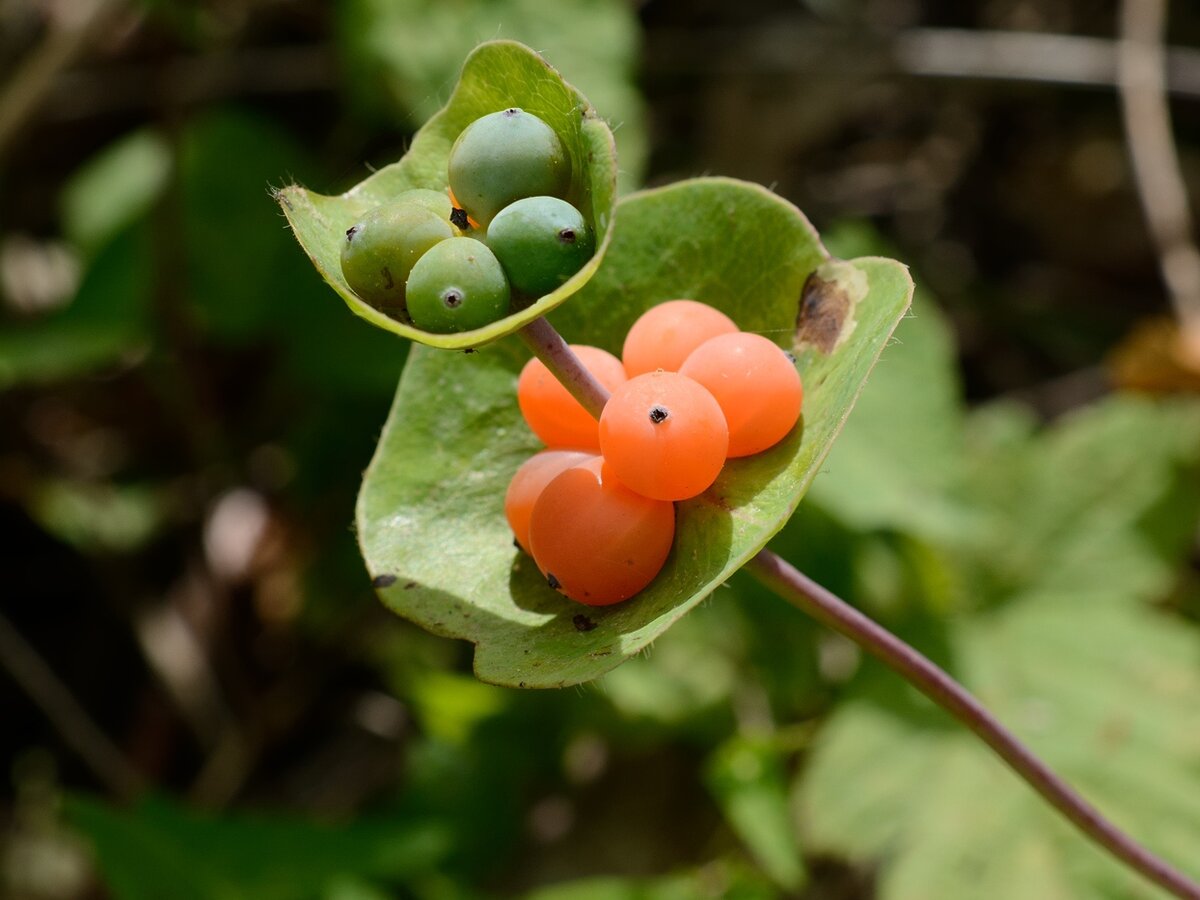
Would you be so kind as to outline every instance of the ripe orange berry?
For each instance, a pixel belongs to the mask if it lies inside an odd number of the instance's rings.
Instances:
[[[714,308],[692,300],[681,299],[668,301],[651,308],[636,321],[627,334],[622,353],[625,370],[629,378],[659,369],[675,372],[694,349],[710,338],[720,334],[736,332],[738,327],[729,317]]]
[[[729,440],[728,430],[721,408],[711,394],[695,381],[677,373],[653,372],[635,377],[614,391],[600,418],[599,435],[601,451],[616,477],[637,493],[660,500],[683,500],[700,494],[712,484],[724,464]]]
[[[795,424],[800,414],[803,394],[801,380],[792,361],[776,344],[757,334],[739,332],[715,337],[705,342],[686,359],[679,373],[688,376],[709,390],[722,409],[729,429],[729,457],[734,458],[756,454],[772,446],[783,438]]]
[[[534,358],[527,363],[519,376],[517,388],[519,407],[529,427],[548,447],[597,451],[599,447],[597,422],[570,394],[539,359]],[[588,371],[612,392],[627,380],[619,359],[599,348],[583,345],[571,345],[572,349]]]
[[[546,485],[533,507],[529,530],[530,547],[536,564],[554,587],[572,599],[591,606],[609,605],[629,598],[647,586],[660,571],[671,549],[674,535],[674,505],[634,493],[613,476],[605,461],[596,458],[561,472]]]
[[[531,457],[520,466],[510,482],[505,497],[505,511],[506,517],[517,541],[526,552],[530,552],[529,537],[529,524],[534,504],[547,484],[566,469],[593,459],[594,455],[579,451],[563,450],[544,450]]]

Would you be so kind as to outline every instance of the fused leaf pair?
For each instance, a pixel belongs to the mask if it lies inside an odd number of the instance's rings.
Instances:
[[[911,298],[911,282],[903,265],[875,257],[846,262],[831,260],[798,209],[761,187],[723,178],[700,179],[625,197],[614,229],[615,167],[610,131],[581,96],[526,47],[497,41],[473,52],[450,101],[418,134],[408,155],[339,197],[323,197],[294,186],[279,192],[289,220],[316,267],[357,314],[390,331],[429,346],[413,347],[393,407],[359,495],[357,522],[362,552],[383,600],[392,610],[434,632],[476,643],[475,671],[484,680],[523,688],[560,686],[590,680],[637,653],[750,559],[787,521],[822,463],[866,377]],[[633,322],[650,307],[678,296],[694,298],[727,314],[740,330],[762,334],[794,353],[805,388],[804,418],[781,443],[758,455],[729,461],[709,491],[678,504],[675,543],[660,577],[629,603],[587,613],[551,589],[528,557],[516,550],[503,511],[505,490],[514,472],[539,446],[517,409],[514,386],[528,355],[521,342],[497,340],[546,313],[567,340],[618,352]],[[564,137],[573,172],[571,200],[595,227],[597,252],[566,284],[499,322],[462,334],[431,335],[394,320],[357,298],[340,277],[337,255],[344,230],[365,211],[413,187],[442,188],[447,156],[456,137],[476,118],[512,104],[536,113]],[[472,355],[442,353],[433,348],[477,348]]]

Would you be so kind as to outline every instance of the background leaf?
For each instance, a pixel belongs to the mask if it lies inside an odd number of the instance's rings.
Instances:
[[[786,522],[814,475],[885,341],[909,302],[911,283],[903,266],[878,258],[831,265],[807,222],[794,207],[759,187],[726,179],[702,179],[628,197],[621,204],[622,223],[598,276],[552,319],[569,341],[594,343],[617,353],[630,324],[649,306],[673,297],[691,297],[724,310],[743,328],[788,342],[794,332],[800,290],[815,269],[860,291],[849,338],[829,356],[807,347],[797,359],[807,389],[802,426],[769,452],[728,463],[715,485],[698,498],[679,504],[674,551],[656,581],[631,602],[604,609],[586,609],[549,590],[530,559],[515,552],[501,506],[509,477],[539,445],[520,418],[515,399],[515,377],[529,354],[514,340],[465,357],[414,349],[359,498],[358,525],[363,554],[388,606],[432,631],[476,642],[475,671],[482,679],[512,686],[560,686],[594,678],[638,652],[730,576]],[[597,627],[581,630],[574,617],[582,614]]]
[[[466,59],[458,85],[446,106],[423,126],[406,155],[337,197],[322,196],[295,185],[281,189],[277,195],[296,236],[326,282],[340,294],[354,312],[382,329],[413,340],[441,348],[470,348],[496,340],[555,308],[587,282],[598,266],[608,244],[615,198],[616,157],[611,130],[586,100],[537,54],[515,41],[495,41],[480,46]],[[456,334],[430,334],[391,318],[358,298],[343,278],[340,265],[340,252],[345,232],[363,213],[414,187],[445,190],[447,158],[455,138],[478,117],[512,106],[518,106],[543,118],[562,138],[572,165],[572,182],[567,197],[594,227],[597,239],[595,256],[567,282],[526,308],[482,328]]]
[[[937,564],[951,571],[959,615],[913,635],[1059,772],[1139,839],[1196,875],[1194,848],[1200,840],[1199,774],[1194,763],[1200,742],[1194,699],[1200,687],[1195,629],[1148,606],[1171,591],[1179,560],[1188,550],[1197,518],[1200,407],[1115,396],[1038,435],[1025,411],[999,404],[965,419],[963,468],[944,500],[976,511],[990,525],[967,540],[933,541]],[[884,900],[972,896],[988,900],[1020,895],[1070,898],[1160,896],[1079,836],[962,729],[873,663],[863,670],[848,701],[835,710],[795,791],[811,847],[881,862],[880,897]],[[931,402],[918,379],[873,383],[866,393],[907,390],[918,407]],[[918,354],[921,344],[903,341],[907,320],[890,355]],[[858,473],[851,465],[831,469],[828,480],[851,479]],[[926,379],[936,393],[945,376]],[[862,410],[883,410],[868,399]],[[829,484],[826,499],[842,490]]]
[[[763,737],[738,736],[722,745],[710,759],[707,771],[707,783],[721,806],[726,818],[767,874],[783,888],[795,892],[805,881],[805,867],[793,829],[788,805],[783,754],[774,741]]]
[[[170,176],[172,161],[171,149],[166,139],[155,130],[145,129],[130,133],[107,147],[76,172],[64,187],[60,203],[64,235],[85,253],[93,253],[147,212],[165,187]]]
[[[134,810],[120,811],[79,795],[68,800],[67,816],[92,842],[109,886],[118,900],[158,900],[165,897],[193,900],[296,900],[322,897],[351,875],[392,883],[434,867],[445,853],[449,835],[438,824],[362,819],[343,826],[311,824],[295,818],[244,815],[215,817],[185,811],[159,799],[142,800]]]

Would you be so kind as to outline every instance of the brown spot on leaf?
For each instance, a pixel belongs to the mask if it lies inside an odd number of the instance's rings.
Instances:
[[[797,343],[812,345],[822,352],[828,354],[836,347],[845,325],[853,310],[854,301],[847,289],[836,279],[825,279],[815,271],[807,280],[802,290],[800,306],[797,322]]]
[[[597,624],[587,616],[583,614],[576,614],[573,618],[573,624],[577,631],[582,632],[587,632],[596,628]]]
[[[408,581],[404,586],[404,590],[409,590],[413,589],[417,587],[417,583],[413,581]]]
[[[393,574],[381,574],[376,576],[372,580],[372,585],[376,588],[383,588],[391,586],[397,580],[397,576]]]

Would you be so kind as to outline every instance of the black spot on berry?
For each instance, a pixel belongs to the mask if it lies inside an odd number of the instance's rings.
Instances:
[[[561,582],[551,573],[547,573],[547,581],[550,588],[557,591],[561,588]]]
[[[372,580],[372,585],[376,588],[383,588],[393,585],[397,579],[397,576],[393,574],[381,574],[376,576]]]
[[[359,231],[359,226],[355,225],[346,230],[346,238],[348,243],[352,241],[354,236]]]
[[[559,230],[558,238],[561,243],[568,244],[575,244],[577,237],[575,230],[569,227]]]
[[[513,107],[505,110],[503,114],[507,117],[513,117],[519,115],[522,111],[518,108]]]
[[[789,351],[784,351],[785,355],[793,365],[797,362],[797,358],[795,354]]]
[[[463,299],[461,292],[452,289],[447,291],[443,295],[443,302],[446,307],[451,309],[455,309],[462,305]]]
[[[656,405],[649,411],[649,418],[652,423],[659,424],[669,418],[670,413],[666,408],[660,405]]]
[[[393,290],[395,282],[389,268],[385,266],[381,271],[381,274],[385,280],[385,290]]]
[[[587,616],[583,614],[576,614],[573,618],[573,624],[577,631],[582,632],[588,632],[596,628],[597,624]]]
[[[470,226],[468,215],[464,209],[458,208],[453,208],[450,217],[450,222],[461,230],[467,230]]]

